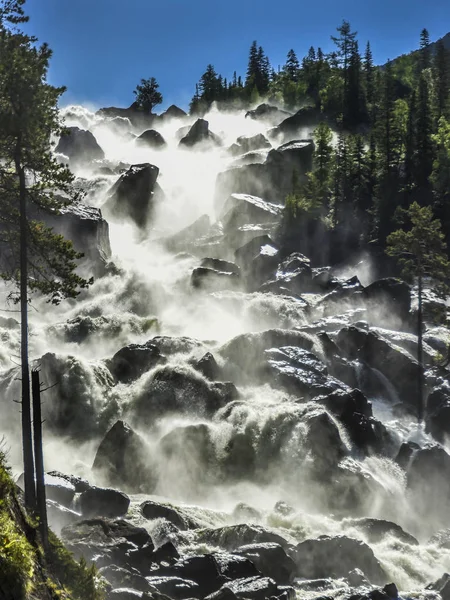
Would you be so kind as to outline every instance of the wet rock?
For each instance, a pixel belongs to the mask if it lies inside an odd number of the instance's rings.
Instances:
[[[349,359],[357,358],[366,362],[370,367],[379,371],[393,384],[401,400],[408,405],[414,407],[418,407],[417,386],[419,366],[416,360],[405,350],[388,342],[377,333],[372,331],[368,332],[356,327],[352,326],[341,329],[336,339],[337,344]]]
[[[232,273],[238,276],[242,275],[241,274],[241,270],[239,266],[232,262],[214,258],[204,258],[201,262],[200,266],[206,268],[212,269],[228,273]]]
[[[77,127],[66,127],[67,134],[61,136],[54,152],[68,156],[71,166],[76,167],[80,167],[87,166],[95,160],[102,160],[105,156],[104,152],[98,143],[95,137],[90,131],[81,129]]]
[[[188,581],[194,581],[198,586],[197,591],[198,597],[202,598],[218,590],[228,580],[222,574],[213,554],[206,554],[204,555],[190,556],[185,558],[181,558],[172,566],[166,569],[164,567],[158,570],[162,576],[167,569],[167,576],[175,576]]]
[[[145,383],[132,401],[128,409],[128,413],[133,423],[139,424],[140,427],[152,426],[157,418],[171,414],[187,414],[201,416],[213,415],[219,409],[235,398],[236,390],[232,384],[228,385],[208,382],[199,374],[189,368],[167,366],[153,374]]]
[[[100,209],[84,205],[80,202],[74,202],[62,208],[55,214],[37,210],[37,218],[62,235],[71,240],[76,250],[83,253],[84,257],[80,262],[81,271],[99,277],[105,274],[107,261],[111,258],[111,249],[109,235],[109,225],[103,217]]]
[[[427,514],[426,522],[420,524],[431,532],[439,529],[448,522],[450,515],[450,508],[447,500],[450,495],[450,456],[443,447],[435,445],[426,447],[416,451],[412,458],[407,471],[407,483],[411,504],[418,514]]]
[[[222,470],[225,478],[232,481],[246,480],[250,479],[254,476],[256,464],[256,452],[252,442],[251,438],[244,433],[236,432],[230,439],[225,448],[224,456],[221,462]]]
[[[370,583],[364,574],[360,569],[354,569],[348,574],[347,579],[348,582],[351,587],[360,587],[365,586],[369,587]]]
[[[114,217],[119,218],[130,218],[138,227],[145,228],[152,216],[156,204],[162,200],[162,192],[157,183],[157,179],[159,174],[159,168],[148,163],[133,165],[122,175],[109,191],[107,200],[104,206],[105,210]]]
[[[141,510],[144,517],[149,520],[156,519],[165,519],[173,524],[180,530],[184,531],[190,529],[195,529],[200,527],[199,523],[198,523],[169,504],[164,504],[149,500],[141,503]]]
[[[204,146],[205,148],[213,146],[220,146],[221,144],[220,138],[209,130],[209,122],[203,119],[198,119],[190,129],[186,136],[181,139],[179,143],[179,147],[184,147],[191,148],[197,146]]]
[[[206,543],[210,545],[219,547],[229,551],[235,551],[242,547],[250,544],[271,543],[276,543],[286,550],[290,548],[289,542],[273,530],[257,525],[238,524],[212,529],[204,529],[196,532],[196,539],[201,543]]]
[[[297,295],[305,293],[309,293],[315,289],[312,283],[311,266],[310,268],[309,259],[300,253],[294,253],[279,264],[276,272],[274,278],[262,285],[260,291],[264,292],[269,291],[273,293],[277,287],[285,289],[290,293]]]
[[[108,600],[142,600],[144,597],[143,592],[136,589],[126,587],[124,588],[118,588],[111,590],[108,594]],[[147,591],[149,587],[147,584]]]
[[[329,411],[340,419],[345,420],[347,416],[355,413],[359,413],[367,417],[372,417],[372,406],[365,395],[358,389],[354,389],[349,391],[337,390],[325,397],[316,398],[316,402],[324,405],[327,409]]]
[[[81,493],[89,489],[90,485],[87,480],[80,477],[68,474],[63,473],[59,471],[52,471],[48,472],[49,476],[61,478],[70,484],[74,486],[76,494]]]
[[[155,130],[152,129],[144,131],[136,140],[136,143],[140,145],[147,146],[151,148],[158,149],[165,147],[167,144],[165,140],[161,134]]]
[[[79,498],[79,504],[81,512],[84,517],[100,516],[112,518],[122,516],[127,513],[130,502],[130,498],[125,493],[110,488],[92,487],[81,494]]]
[[[212,381],[215,381],[221,378],[221,369],[217,363],[213,355],[208,351],[201,359],[195,362],[193,366],[198,371],[203,374],[203,376]]]
[[[344,536],[320,536],[319,538],[307,540],[297,545],[295,557],[298,569],[297,576],[311,579],[330,576],[334,578],[346,577],[350,571],[356,568],[360,569],[367,576],[371,583],[382,584],[386,582],[387,577],[375,555],[368,545],[358,540]]]
[[[218,566],[220,573],[226,577],[233,580],[247,577],[260,576],[261,574],[253,562],[244,556],[236,554],[222,553],[214,553],[214,557]]]
[[[292,559],[280,545],[275,543],[261,543],[259,544],[252,544],[241,547],[237,552],[241,555],[251,560],[263,576],[271,578],[275,580],[277,584],[287,585],[293,582],[297,568],[295,563]]]
[[[293,330],[273,329],[261,332],[240,334],[225,344],[219,349],[219,353],[226,359],[241,369],[246,373],[260,373],[262,367],[265,367],[267,358],[265,352],[273,348],[294,347],[303,349],[308,351],[311,350],[313,343],[312,339],[306,334]]]
[[[163,336],[157,336],[150,340],[151,344],[156,346],[164,355],[168,356],[176,354],[190,354],[197,351],[204,352],[205,347],[204,347],[203,343],[198,340],[192,338],[181,336],[177,337]]]
[[[152,470],[151,451],[145,440],[123,421],[119,419],[107,433],[98,448],[92,468],[94,473],[99,477],[112,485],[122,486],[131,491],[153,491],[154,479],[154,474]]]
[[[134,590],[141,592],[149,592],[151,588],[145,578],[136,571],[132,571],[115,565],[108,565],[110,566],[102,567],[99,571],[99,575],[103,577],[115,588],[131,588]]]
[[[345,523],[360,531],[366,536],[369,543],[378,543],[383,541],[385,537],[389,536],[408,544],[413,545],[418,545],[419,543],[416,538],[402,529],[402,527],[392,522],[381,519],[369,518],[361,518],[359,519],[349,519],[345,520]]]
[[[195,244],[199,239],[207,235],[211,227],[210,219],[208,215],[203,215],[190,225],[186,227],[174,234],[161,240],[165,247],[172,252],[178,252],[186,250],[191,244]]]
[[[257,577],[249,577],[251,578],[238,579],[227,583],[217,592],[208,596],[206,600],[230,600],[234,599],[245,600],[264,600],[268,598],[276,598],[281,596],[285,590],[277,587],[275,581],[269,578]],[[294,599],[295,594],[292,588],[288,588],[291,595],[286,597]]]
[[[263,103],[253,110],[248,111],[244,117],[254,120],[262,120],[273,124],[277,124],[284,119],[289,116],[289,112],[282,110],[276,107],[266,103]]]
[[[383,423],[375,418],[356,412],[345,414],[341,420],[344,425],[353,444],[367,454],[377,453],[391,456],[396,448],[395,441],[392,437]]]
[[[274,275],[279,261],[279,249],[269,236],[265,235],[255,237],[249,242],[235,251],[235,257],[236,261],[241,267],[248,281],[249,287],[258,287],[265,281]]]
[[[152,596],[159,599],[160,595],[175,600],[185,600],[199,597],[199,587],[195,582],[177,577],[169,576],[148,576],[146,579],[150,586]]]
[[[270,137],[285,136],[294,136],[301,133],[303,135],[306,128],[308,136],[312,134],[318,123],[324,120],[324,116],[318,108],[312,106],[308,106],[302,108],[292,115],[283,120],[278,126],[270,131]]]
[[[172,542],[168,541],[163,544],[153,553],[152,558],[152,562],[157,564],[166,563],[172,564],[176,562],[180,557],[178,551]]]
[[[58,474],[52,475],[48,473],[44,475],[46,498],[57,503],[67,508],[71,508],[76,491],[75,487],[72,482]],[[22,480],[22,476],[18,482],[19,487],[23,487]]]
[[[366,287],[362,294],[366,302],[372,305],[373,308],[388,303],[391,310],[394,310],[405,322],[409,320],[409,315],[411,307],[411,290],[409,285],[402,281],[394,278],[387,278],[375,281]]]
[[[234,289],[239,286],[241,277],[232,272],[226,272],[204,267],[198,267],[192,272],[191,281],[192,288],[201,289],[207,291],[220,291]]]
[[[436,591],[440,594],[442,600],[450,600],[450,576],[448,573],[444,573],[442,577],[435,582],[427,586],[426,589]]]
[[[232,513],[232,517],[236,522],[249,524],[250,523],[260,523],[262,520],[262,514],[256,509],[245,503],[241,502],[236,505]]]
[[[444,443],[448,436],[450,436],[450,389],[445,385],[432,389],[427,399],[426,418],[426,431],[430,433],[439,442]]]
[[[158,365],[166,364],[167,358],[162,354],[159,348],[150,342],[145,344],[131,344],[119,350],[107,364],[109,369],[117,381],[124,383],[129,383],[143,375],[146,372]]]
[[[253,136],[242,136],[238,137],[235,143],[231,146],[230,150],[233,155],[245,154],[252,151],[267,148],[271,148],[271,144],[263,134],[257,134]]]
[[[321,471],[326,471],[337,466],[340,461],[349,453],[340,436],[339,429],[330,416],[325,412],[321,413],[312,415],[307,422],[307,428],[306,443],[313,458],[315,467]]]
[[[183,110],[174,104],[168,107],[160,116],[161,119],[167,120],[176,118],[177,119],[181,119],[187,116],[187,113]]]
[[[416,450],[420,450],[420,446],[413,442],[407,441],[409,442],[403,442],[401,446],[395,459],[396,463],[406,471],[410,463],[412,457]]]
[[[64,506],[59,504],[53,500],[47,499],[46,503],[47,507],[47,512],[48,522],[53,532],[59,535],[63,527],[73,524],[82,519],[81,514]]]
[[[279,221],[282,213],[282,206],[268,202],[260,198],[246,194],[231,194],[224,204],[220,217],[224,227],[224,232],[226,233],[248,224],[254,224],[275,223]]]

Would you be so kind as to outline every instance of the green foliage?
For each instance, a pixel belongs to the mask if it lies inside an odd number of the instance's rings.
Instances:
[[[399,229],[389,235],[387,242],[387,247],[386,251],[388,255],[396,258],[402,269],[402,274],[405,279],[411,281],[417,276],[428,277],[440,282],[445,282],[450,274],[450,265],[446,253],[447,249],[439,220],[434,218],[432,208],[428,206],[422,207],[415,201],[406,211],[402,211],[402,216],[409,222],[405,225],[408,229]]]
[[[148,113],[151,113],[154,107],[162,103],[163,99],[162,94],[158,91],[159,85],[154,77],[147,79],[141,79],[141,83],[136,88],[133,93],[136,95],[136,105]]]
[[[89,568],[83,558],[77,563],[70,552],[66,549],[58,538],[50,530],[49,535],[49,548],[47,560],[49,570],[52,574],[61,584],[70,596],[71,600],[103,600],[104,594],[97,586],[96,581],[96,570],[94,564]]]

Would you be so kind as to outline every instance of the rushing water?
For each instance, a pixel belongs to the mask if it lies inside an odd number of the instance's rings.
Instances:
[[[61,396],[78,406],[64,436],[46,431],[45,456],[46,468],[82,474],[93,480],[90,468],[100,439],[94,435],[80,443],[72,434],[90,426],[89,418],[108,423],[127,413],[134,400],[145,390],[152,373],[129,385],[115,384],[103,361],[129,343],[144,343],[154,335],[187,336],[203,342],[197,349],[172,355],[168,364],[192,370],[188,363],[194,354],[199,359],[208,349],[215,354],[219,346],[238,334],[278,327],[287,329],[307,325],[310,319],[297,301],[283,296],[238,291],[203,293],[190,289],[190,274],[199,261],[190,255],[175,256],[163,250],[157,239],[180,230],[205,213],[215,222],[214,187],[217,175],[235,160],[224,150],[240,136],[266,133],[266,126],[241,114],[221,114],[214,110],[208,116],[211,130],[223,137],[225,146],[200,153],[179,149],[176,131],[187,123],[174,120],[157,127],[168,143],[163,151],[137,147],[125,129],[120,130],[81,106],[65,109],[67,124],[91,129],[106,154],[105,164],[150,162],[160,168],[159,182],[167,198],[157,212],[152,228],[144,236],[131,224],[109,219],[113,261],[124,273],[102,277],[76,300],[52,308],[36,298],[30,311],[32,357],[41,367],[48,386],[57,372],[63,374],[60,384],[44,395],[48,410],[57,412]],[[303,444],[307,419],[319,410],[315,403],[298,404],[288,394],[264,385],[238,386],[242,398],[230,409],[223,409],[210,420],[191,414],[178,414],[162,419],[145,432],[158,463],[158,441],[177,427],[207,422],[218,457],[237,432],[250,437],[264,475],[257,480],[228,483],[202,478],[202,466],[189,463],[156,465],[164,476],[159,477],[156,494],[181,505],[207,527],[233,522],[232,512],[237,503],[244,502],[260,511],[262,523],[276,529],[293,542],[324,534],[343,534],[365,540],[365,535],[348,520],[320,511],[317,492],[302,485],[302,464],[307,458]],[[422,539],[422,545],[413,547],[389,537],[371,547],[393,580],[404,591],[416,590],[450,570],[450,552],[425,543],[427,538],[409,511],[404,472],[391,460],[379,457],[362,458],[355,453],[352,458],[391,494],[389,508],[375,497],[367,506],[367,516],[393,519]],[[7,289],[3,291],[1,306],[8,312],[0,312],[0,382],[2,419],[0,425],[14,468],[20,470],[19,407],[13,400],[19,396],[17,364],[19,352],[19,329],[12,319],[17,318],[15,307],[6,302]],[[393,418],[391,408],[396,399],[393,385],[378,372],[379,391],[373,399],[375,415],[394,431],[398,442],[422,435],[408,419]],[[86,169],[77,173],[87,191],[85,203],[101,208],[117,175],[99,176]],[[92,332],[81,343],[70,335],[77,317],[90,324]],[[295,507],[291,514],[282,517],[272,509],[280,499]],[[337,580],[325,594],[338,597],[346,586]],[[206,550],[191,544],[188,535],[184,541],[186,551]],[[151,534],[157,539],[159,522],[151,522]],[[344,443],[350,449],[345,430],[337,423]],[[366,268],[361,279],[370,283],[370,269]],[[271,448],[281,448],[275,461],[271,454]],[[137,510],[132,510],[134,520],[142,523]]]

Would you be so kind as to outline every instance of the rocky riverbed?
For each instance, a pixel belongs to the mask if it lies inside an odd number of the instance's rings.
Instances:
[[[450,561],[450,456],[447,443],[450,430],[450,373],[442,364],[450,338],[445,322],[447,305],[427,289],[425,342],[427,417],[423,427],[417,427],[416,290],[393,278],[383,260],[363,248],[341,260],[344,242],[315,229],[316,240],[298,240],[298,249],[285,249],[279,235],[283,199],[291,189],[294,170],[301,180],[312,166],[312,130],[301,111],[292,116],[265,106],[246,114],[212,112],[197,121],[173,106],[161,116],[144,119],[114,108],[93,113],[79,106],[64,110],[70,134],[55,147],[59,157],[74,170],[81,201],[49,221],[86,254],[80,269],[97,277],[93,286],[74,300],[53,308],[36,298],[31,311],[31,352],[47,388],[43,404],[49,521],[75,555],[96,563],[110,599],[125,600],[144,597],[185,599],[346,598],[448,597]],[[13,361],[19,347],[19,324],[4,287],[0,328],[1,432],[13,463],[20,475],[18,370]]]

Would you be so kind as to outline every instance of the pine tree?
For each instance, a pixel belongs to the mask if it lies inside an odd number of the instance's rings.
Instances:
[[[287,74],[290,79],[295,82],[298,80],[298,76],[300,67],[300,65],[294,50],[292,48],[288,53],[286,63],[284,66],[284,70]]]
[[[417,105],[416,134],[417,138],[415,159],[414,163],[415,179],[418,188],[425,193],[428,188],[429,182],[429,177],[432,171],[433,158],[432,129],[432,119],[430,97],[428,80],[426,72],[421,74],[419,82]]]
[[[371,50],[370,43],[368,40],[366,47],[365,55],[364,60],[364,74],[365,82],[366,96],[367,102],[371,105],[374,101],[374,69],[372,52]]]
[[[348,71],[348,82],[346,96],[344,99],[344,124],[350,126],[354,126],[361,122],[364,116],[365,111],[362,87],[361,84],[361,58],[359,52],[358,43],[356,40],[351,47]]]
[[[141,78],[141,84],[137,86],[133,93],[135,94],[137,106],[146,112],[150,114],[155,106],[162,103],[163,99],[162,94],[158,91],[159,85],[154,77],[152,77],[146,80]]]
[[[435,147],[435,158],[433,164],[433,170],[430,179],[432,186],[435,205],[436,216],[441,220],[446,239],[447,246],[450,246],[450,123],[442,116],[439,121],[437,133],[431,136]]]
[[[431,63],[431,56],[430,39],[428,30],[424,28],[421,32],[420,37],[419,63],[420,72],[430,67]]]
[[[414,202],[405,213],[410,223],[408,230],[400,229],[390,234],[387,240],[387,254],[396,258],[402,269],[402,275],[406,280],[411,282],[417,279],[418,291],[418,319],[417,324],[418,346],[417,359],[419,364],[418,389],[418,421],[422,422],[424,415],[424,375],[423,352],[423,284],[426,277],[430,278],[436,283],[444,283],[450,275],[450,264],[447,258],[447,249],[439,220],[434,218],[431,207],[420,207],[418,203]]]
[[[249,55],[245,85],[246,88],[253,88],[257,81],[259,72],[259,66],[258,47],[256,39],[252,44],[250,48]]]
[[[435,95],[435,111],[436,123],[442,117],[448,116],[450,85],[450,59],[448,50],[446,49],[442,40],[438,40],[436,44],[436,51],[434,61]]]
[[[54,213],[59,211],[65,203],[59,194],[63,193],[73,196],[71,185],[73,177],[65,167],[57,163],[52,154],[51,136],[62,132],[57,103],[64,89],[51,86],[46,80],[51,52],[46,44],[38,47],[34,38],[8,28],[7,23],[18,24],[26,21],[22,8],[23,2],[16,2],[3,2],[0,13],[5,19],[0,25],[0,184],[2,191],[2,203],[0,211],[0,236],[2,247],[1,277],[16,284],[18,291],[12,299],[20,303],[21,323],[22,436],[23,440],[25,500],[28,507],[34,509],[35,503],[34,469],[31,418],[30,375],[28,349],[28,310],[29,292],[38,292],[48,297],[49,302],[57,304],[64,298],[77,296],[79,288],[87,287],[91,283],[75,274],[76,260],[83,256],[75,251],[71,243],[36,219],[35,215],[45,212]]]
[[[349,74],[349,66],[351,54],[356,40],[357,31],[352,33],[350,23],[344,19],[341,26],[337,28],[340,37],[331,36],[332,41],[335,43],[338,49],[336,56],[337,56],[337,63],[341,68],[343,72],[343,78],[344,84],[342,101],[344,102],[348,96]]]

